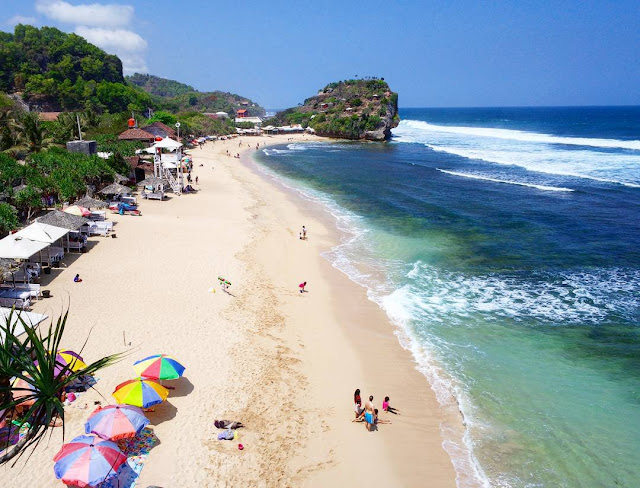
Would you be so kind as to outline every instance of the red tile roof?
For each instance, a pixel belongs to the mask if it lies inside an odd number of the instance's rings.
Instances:
[[[129,129],[120,134],[118,137],[119,140],[150,140],[155,139],[153,135],[141,129],[133,128],[135,129]]]
[[[157,121],[146,127],[157,127],[165,131],[170,138],[174,138],[176,135],[176,131],[171,127],[159,121]]]
[[[239,109],[238,111],[237,109],[237,114],[243,114],[247,113],[247,110],[245,109]]]

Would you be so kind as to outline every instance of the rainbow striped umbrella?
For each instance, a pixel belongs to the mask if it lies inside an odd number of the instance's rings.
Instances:
[[[85,431],[87,434],[94,433],[107,440],[115,440],[136,436],[150,422],[138,407],[123,404],[121,405],[109,405],[105,407],[99,407],[90,415],[85,424]]]
[[[62,480],[64,484],[81,487],[93,486],[115,475],[122,464],[126,462],[126,457],[114,442],[104,440],[94,435],[82,435],[75,438],[67,444],[63,445],[61,449],[53,459],[55,461],[54,472],[57,478]]]
[[[185,369],[176,359],[170,356],[162,354],[147,357],[134,363],[134,371],[140,376],[146,378],[158,380],[165,380],[176,379],[182,376]]]
[[[116,387],[112,395],[118,403],[131,405],[143,408],[147,408],[153,405],[158,404],[165,400],[168,396],[168,390],[158,383],[154,381],[142,378],[136,378],[122,383]]]

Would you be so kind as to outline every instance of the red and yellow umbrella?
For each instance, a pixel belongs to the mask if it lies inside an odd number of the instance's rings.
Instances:
[[[118,403],[131,405],[143,408],[147,408],[162,402],[168,397],[169,391],[157,382],[142,378],[136,378],[122,383],[117,386],[112,394]]]

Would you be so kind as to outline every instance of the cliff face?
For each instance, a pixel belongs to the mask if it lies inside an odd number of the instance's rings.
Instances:
[[[390,138],[392,128],[399,124],[398,109],[398,94],[391,91],[385,80],[372,79],[370,80],[349,80],[329,84],[316,95],[305,100],[304,104],[277,114],[278,123],[299,124],[313,128],[317,135],[358,140],[370,140],[381,141]]]

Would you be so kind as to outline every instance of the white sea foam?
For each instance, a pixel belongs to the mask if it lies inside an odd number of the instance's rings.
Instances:
[[[395,142],[406,143],[420,143],[435,151],[454,155],[473,160],[478,160],[502,165],[519,167],[530,171],[566,177],[583,178],[605,183],[622,185],[634,188],[640,188],[640,147],[636,149],[631,147],[640,141],[619,141],[604,139],[587,139],[591,144],[570,144],[571,147],[563,147],[553,143],[554,136],[499,129],[469,128],[463,131],[451,130],[460,128],[435,125],[420,121],[401,121],[398,128],[393,131]],[[585,142],[585,138],[559,138],[577,141]]]
[[[534,188],[539,190],[561,192],[573,192],[574,190],[569,188],[548,186],[535,184],[516,181],[504,180],[476,174],[464,173],[445,170],[437,168],[437,170],[443,173],[455,176],[487,181],[498,183],[502,183]]]
[[[506,129],[475,127],[447,126],[431,124],[423,121],[408,120],[400,123],[408,127],[427,131],[454,134],[468,136],[501,139],[512,141],[528,142],[548,144],[557,144],[581,146],[588,146],[602,148],[611,148],[626,149],[640,151],[640,140],[632,140],[628,141],[624,140],[593,138],[571,137],[566,137],[515,130]]]

